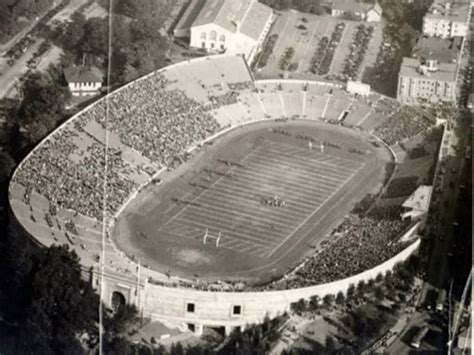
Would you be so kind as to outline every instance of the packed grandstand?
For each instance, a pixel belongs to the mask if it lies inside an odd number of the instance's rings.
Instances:
[[[106,230],[109,231],[123,206],[165,169],[171,170],[186,162],[192,149],[225,129],[256,121],[291,119],[319,120],[371,133],[390,146],[427,131],[434,123],[420,109],[404,106],[392,99],[376,94],[361,96],[348,94],[342,86],[324,82],[312,82],[288,80],[272,80],[256,81],[243,59],[239,56],[219,55],[182,62],[152,73],[121,88],[91,105],[66,122],[35,148],[16,170],[10,186],[10,199],[13,213],[28,233],[42,245],[67,244],[77,251],[85,267],[95,267],[100,259],[103,213],[103,193],[106,192]],[[398,218],[400,210],[380,207],[365,214],[350,214],[333,233],[334,238],[284,282],[275,284],[275,288],[292,288],[333,281],[371,268],[386,260],[401,250],[402,244],[391,242],[406,229],[407,223]],[[109,233],[106,244],[106,272],[124,277],[133,277],[137,264],[117,248]],[[145,269],[144,274],[156,282],[177,285],[179,280],[167,277],[150,269]],[[103,187],[103,171],[107,164],[107,187]],[[182,281],[180,285],[195,285]]]

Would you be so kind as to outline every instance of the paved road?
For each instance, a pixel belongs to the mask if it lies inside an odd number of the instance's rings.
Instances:
[[[36,38],[35,43],[29,47],[27,51],[10,67],[7,63],[7,58],[0,57],[0,97],[12,97],[16,94],[15,85],[20,77],[21,77],[29,70],[26,64],[33,55],[44,40],[41,38]],[[49,25],[58,20],[63,21],[68,20],[69,18],[79,7],[87,2],[87,0],[71,0],[69,4],[67,5],[52,18],[48,23]],[[15,41],[11,41],[11,46],[18,41],[23,37],[17,37]],[[29,32],[27,31],[22,31],[21,33],[24,37]],[[35,22],[28,28],[31,29],[37,23]],[[45,56],[50,54],[52,52],[46,51]]]
[[[0,60],[0,97],[10,97],[14,96],[15,90],[15,85],[20,77],[26,73],[28,69],[26,64],[36,51],[43,40],[37,40],[19,59],[14,62],[13,66],[10,67],[5,59]]]
[[[459,191],[459,180],[463,161],[462,156],[454,156],[455,151],[450,149],[451,154],[447,156],[445,165],[442,170],[444,178],[442,187],[437,195],[438,202],[436,206],[439,212],[439,218],[435,219],[437,231],[435,239],[432,240],[433,246],[429,263],[429,273],[422,289],[422,307],[416,312],[395,342],[388,347],[386,352],[392,354],[407,354],[414,350],[409,345],[410,341],[413,336],[413,330],[426,325],[433,320],[439,320],[440,316],[434,312],[430,312],[425,307],[429,303],[432,309],[435,308],[436,297],[440,288],[448,288],[450,271],[448,259],[448,255],[453,239],[453,225],[454,215],[457,198]],[[442,353],[446,346],[446,337],[444,336],[440,326],[436,327],[430,326],[430,333],[437,332],[437,336],[424,342],[420,350],[425,351],[432,351],[436,349]],[[455,143],[461,145],[461,151],[464,151],[463,141],[458,141],[458,137],[454,134],[450,135],[449,146]],[[455,189],[449,187],[450,183],[454,183]]]

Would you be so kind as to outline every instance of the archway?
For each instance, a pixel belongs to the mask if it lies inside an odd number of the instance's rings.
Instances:
[[[124,295],[121,292],[115,291],[112,294],[111,303],[112,309],[115,313],[124,308],[126,304],[126,299]]]

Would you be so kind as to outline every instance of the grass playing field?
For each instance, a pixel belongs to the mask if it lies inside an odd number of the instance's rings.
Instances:
[[[122,250],[154,268],[187,277],[198,277],[202,279],[233,278],[258,280],[280,274],[296,263],[323,239],[351,208],[352,203],[360,199],[368,192],[378,188],[383,175],[383,168],[386,152],[382,149],[376,149],[355,133],[342,128],[313,122],[291,121],[284,123],[261,123],[234,130],[201,149],[191,160],[177,170],[163,175],[161,184],[148,186],[127,208],[117,221],[114,237]],[[325,146],[321,152],[321,141],[337,144],[340,148]],[[366,154],[354,153],[350,149],[358,149]],[[310,148],[309,137],[315,139]],[[277,201],[281,206],[274,206]]]

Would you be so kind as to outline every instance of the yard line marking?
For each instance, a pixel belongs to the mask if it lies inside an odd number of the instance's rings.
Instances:
[[[326,170],[328,174],[339,175],[342,173],[352,172],[360,163],[359,161],[352,161],[350,165],[354,165],[350,167],[340,166],[344,163],[336,164],[332,163],[328,161],[323,161],[323,159],[315,162],[313,158],[308,158],[301,156],[297,158],[302,164],[306,162],[311,163],[315,167],[315,163],[320,166],[320,169]],[[266,150],[270,154],[265,158],[269,159],[273,158],[274,160],[279,155],[282,159],[287,157],[287,164],[291,165],[296,167],[296,164],[290,164],[291,160],[291,155],[283,151],[278,151],[271,149]],[[320,154],[318,153],[312,153],[315,154]],[[295,161],[295,159],[292,160]]]
[[[236,223],[246,219],[246,215],[242,213],[236,213],[237,216],[229,224],[229,218],[232,218],[232,214],[227,211],[219,213],[219,210],[215,211],[195,209],[188,211],[186,215],[179,218],[189,217],[190,214],[197,217],[204,217],[211,221],[217,221],[226,223],[227,225]],[[268,225],[276,226],[276,223],[263,220],[259,222],[260,221],[253,220],[254,223],[245,225],[240,227],[240,229],[247,230],[251,232],[255,232],[261,229],[264,233],[268,232]],[[277,227],[279,227],[278,231],[284,232],[285,228],[286,229],[292,230],[291,226],[279,224]],[[296,224],[297,221],[293,221],[292,224]]]
[[[257,169],[261,170],[257,173],[261,176],[269,176],[268,171],[279,173],[280,172],[287,172],[286,169],[290,168],[295,172],[299,172],[307,176],[321,177],[329,180],[338,182],[342,179],[340,177],[355,170],[360,164],[360,163],[356,166],[349,168],[345,168],[341,165],[339,170],[335,170],[331,163],[326,164],[322,161],[311,161],[311,158],[299,157],[299,159],[288,160],[284,159],[288,156],[283,156],[284,152],[281,152],[280,159],[279,158],[277,152],[268,150],[268,154],[260,154],[260,156],[264,156],[265,160],[266,166],[262,167],[261,160],[255,161],[248,160],[245,166],[253,170],[247,169],[245,172],[255,171]],[[307,162],[312,164],[304,164]]]
[[[243,208],[247,207],[250,208],[254,205],[260,207],[260,200],[264,197],[270,194],[285,195],[291,194],[297,196],[290,196],[286,201],[296,206],[296,211],[315,207],[315,203],[308,202],[309,195],[314,201],[318,201],[326,196],[328,190],[332,190],[338,187],[340,185],[325,190],[327,191],[319,191],[312,193],[309,192],[305,194],[301,191],[280,186],[281,187],[268,187],[262,184],[260,185],[260,189],[248,191],[247,186],[253,182],[251,180],[247,180],[249,184],[235,185],[230,188],[226,186],[220,189],[212,189],[217,193],[209,193],[202,196],[197,202],[207,201],[208,199],[213,197],[217,199],[222,197],[233,201],[231,203],[241,202]],[[303,208],[297,207],[302,206]]]
[[[266,221],[272,222],[274,218],[280,220],[283,218],[287,220],[287,223],[294,222],[307,214],[311,210],[319,206],[324,199],[319,198],[314,198],[315,204],[304,204],[292,201],[293,200],[287,200],[287,208],[266,210],[259,200],[240,199],[234,198],[230,195],[222,194],[216,194],[211,196],[208,195],[206,199],[200,199],[198,203],[208,206],[226,208],[230,211],[234,211],[243,214],[243,211],[250,211],[254,213],[248,217],[254,218],[261,217]],[[222,197],[229,201],[223,202],[221,197]],[[282,194],[284,198],[287,195]],[[276,212],[278,209],[279,213]]]
[[[305,224],[321,209],[321,207],[325,206],[327,201],[328,201],[342,189],[362,168],[362,167],[357,171],[355,172],[346,179],[343,185],[339,188],[332,192],[321,205],[316,209],[297,226],[293,232],[289,234],[286,238],[284,238],[282,242],[280,242],[278,246],[274,249],[272,251],[266,258],[270,258],[274,253],[277,250],[288,241],[289,237],[290,238]]]
[[[166,226],[166,224],[170,223],[173,219],[177,217],[186,210],[187,206],[186,205],[183,209],[169,219],[162,227]],[[225,177],[226,176],[222,176],[220,177],[214,181],[213,181],[209,187],[210,188],[213,186]],[[191,202],[195,202],[201,195],[205,193],[206,190],[202,190]],[[245,159],[255,151],[255,149],[251,151],[240,161],[241,163],[245,161]],[[231,173],[235,168],[236,170],[237,166],[233,166],[226,172]]]
[[[275,242],[262,238],[252,236],[233,231],[229,229],[223,228],[221,228],[217,226],[213,226],[213,228],[222,232],[222,237],[227,237],[238,236],[238,238],[236,237],[232,237],[235,239],[239,239],[239,240],[243,239],[245,241],[251,240],[263,246],[265,246],[265,244],[270,244],[271,246],[275,245]],[[198,221],[193,220],[188,218],[187,223],[203,227],[203,231],[205,228],[209,228],[209,226]],[[185,222],[184,220],[181,222]]]
[[[298,184],[293,184],[290,186],[286,186],[281,184],[276,186],[274,185],[269,188],[268,185],[271,181],[266,181],[261,181],[257,184],[258,188],[254,187],[253,186],[249,193],[243,195],[252,198],[261,197],[262,194],[272,193],[278,191],[287,193],[290,191],[293,195],[290,201],[300,204],[308,205],[306,200],[310,194],[314,198],[319,198],[325,196],[328,190],[332,190],[340,185],[338,184],[334,186],[325,188],[316,186],[307,189],[294,187]],[[241,196],[241,194],[249,191],[248,185],[256,182],[248,177],[242,177],[238,177],[242,184],[225,185],[225,189],[233,191],[236,196]],[[226,192],[219,189],[219,192],[224,193]]]

